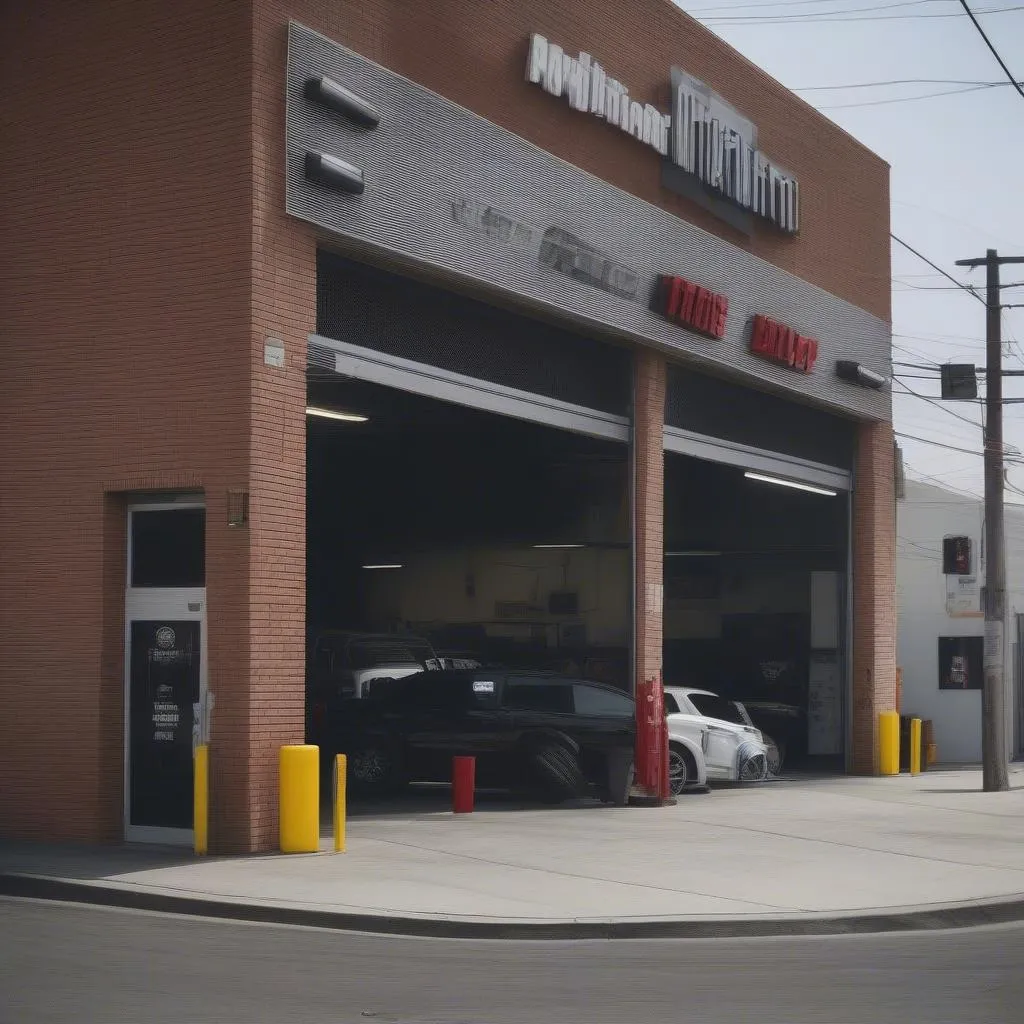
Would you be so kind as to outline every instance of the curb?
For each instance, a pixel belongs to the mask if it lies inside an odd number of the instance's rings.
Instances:
[[[416,938],[541,941],[745,938],[761,937],[846,935],[965,928],[1024,921],[1024,896],[932,908],[785,917],[649,920],[528,922],[475,920],[440,917],[422,918],[317,910],[293,906],[277,906],[119,888],[44,876],[16,873],[0,873],[0,895],[256,923],[276,924]]]

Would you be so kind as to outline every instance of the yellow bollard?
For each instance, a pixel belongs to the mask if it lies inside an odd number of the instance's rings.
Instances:
[[[910,773],[913,775],[920,774],[922,767],[922,720],[918,718],[912,718],[910,724]]]
[[[335,759],[333,816],[334,836],[334,852],[345,852],[346,844],[346,806],[347,784],[347,758],[345,754],[338,754]]]
[[[897,711],[884,711],[879,713],[878,732],[879,756],[879,770],[881,775],[899,775],[899,739],[900,719]]]
[[[199,855],[206,855],[208,850],[208,797],[209,791],[208,764],[209,746],[204,744],[197,746],[194,752],[194,805],[193,814],[194,854]]]
[[[313,853],[319,851],[319,748],[314,745],[286,745],[280,749],[279,772],[280,851],[284,853]]]

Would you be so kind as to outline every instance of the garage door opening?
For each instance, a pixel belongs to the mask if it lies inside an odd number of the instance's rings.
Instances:
[[[308,705],[311,733],[324,695],[316,687],[345,688],[349,697],[362,697],[382,679],[428,667],[502,666],[506,669],[552,671],[630,689],[630,580],[628,450],[625,444],[479,410],[314,368],[309,371],[307,423],[307,623],[309,632]]]
[[[781,747],[785,767],[843,771],[846,745],[845,671],[845,585],[848,557],[848,496],[843,490],[668,452],[666,456],[664,647],[664,684],[702,688],[745,705],[755,724]]]

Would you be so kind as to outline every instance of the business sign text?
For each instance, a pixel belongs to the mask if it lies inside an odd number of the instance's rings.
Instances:
[[[818,342],[814,339],[800,335],[793,329],[763,316],[754,316],[750,345],[751,352],[770,361],[784,365],[805,373],[812,373],[818,354]]]
[[[633,100],[626,85],[610,77],[600,63],[584,52],[574,58],[541,35],[531,35],[526,78],[554,96],[565,97],[572,108],[602,118],[668,158],[713,191],[792,234],[799,229],[799,188],[797,180],[772,162],[757,148],[756,127],[702,82],[678,70],[672,69],[672,114],[664,114],[650,104]]]
[[[724,338],[728,311],[728,298],[679,277],[660,275],[655,299],[656,307],[662,315],[684,326],[717,339]]]

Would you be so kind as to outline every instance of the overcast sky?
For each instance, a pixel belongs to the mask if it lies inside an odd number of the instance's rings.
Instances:
[[[795,0],[767,4],[759,0],[684,0],[679,5],[746,56],[888,161],[892,169],[892,232],[959,279],[984,287],[984,269],[969,273],[954,266],[956,259],[981,256],[991,247],[1006,255],[1024,255],[1024,104],[957,0]],[[984,306],[896,244],[892,245],[894,361],[928,366],[952,360],[984,365]],[[982,488],[980,409],[971,403],[932,403],[906,393],[939,396],[937,372],[898,366],[893,389],[896,431],[969,450],[973,455],[900,437],[908,475],[979,495]],[[1024,81],[1024,0],[967,0],[1016,79]],[[1006,369],[1024,369],[1024,309],[1003,311]],[[1024,452],[1024,404],[1006,406],[1005,441]],[[941,80],[935,84],[888,85],[868,88],[814,88],[909,79]],[[970,87],[949,82],[1006,84],[930,98],[906,98]],[[1005,396],[1024,396],[1024,377],[1006,379]],[[1003,281],[1024,281],[1024,266],[1003,268]],[[1010,484],[1024,491],[1024,463],[1010,470]],[[1024,303],[1023,288],[1005,290],[1004,301]]]

